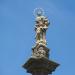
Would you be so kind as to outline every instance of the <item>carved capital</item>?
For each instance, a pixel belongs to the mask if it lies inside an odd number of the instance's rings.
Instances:
[[[48,58],[49,54],[49,49],[46,47],[42,45],[37,45],[32,49],[33,51],[33,52],[32,56],[36,58],[40,58],[45,57],[43,58]]]

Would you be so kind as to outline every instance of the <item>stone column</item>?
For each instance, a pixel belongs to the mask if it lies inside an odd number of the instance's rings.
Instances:
[[[47,18],[43,16],[41,15],[43,14],[39,14],[38,16],[37,14],[36,26],[37,24],[36,29],[36,42],[37,42],[33,48],[32,49],[32,55],[28,60],[23,66],[23,68],[27,70],[27,72],[32,74],[33,75],[45,75],[52,74],[53,70],[54,72],[55,70],[59,65],[59,64],[51,60],[49,60],[49,50],[46,45],[46,37],[45,39],[46,35],[46,31],[48,27],[48,25],[49,23]],[[42,40],[43,41],[40,40],[41,38]],[[40,23],[41,21],[41,25]]]
[[[43,71],[37,71],[33,73],[31,74],[33,75],[48,75],[48,73]]]

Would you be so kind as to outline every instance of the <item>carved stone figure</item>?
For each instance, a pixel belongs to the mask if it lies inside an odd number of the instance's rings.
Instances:
[[[45,17],[41,15],[37,15],[36,20],[36,25],[35,29],[36,33],[36,44],[41,44],[46,45],[46,31],[48,27],[49,23],[48,19]]]
[[[43,14],[42,10],[37,11],[39,10],[37,10],[36,15],[35,27],[36,35],[35,40],[36,38],[36,44],[33,48],[33,50],[32,48],[33,52],[32,56],[35,57],[39,57],[39,58],[43,57],[48,58],[48,50],[46,46],[47,42],[46,44],[46,31],[48,28],[49,22],[47,18],[48,17],[43,16]]]
[[[39,47],[38,49],[34,49],[33,56],[41,58],[42,57],[46,57],[47,53],[46,55],[46,52],[43,47]]]
[[[38,50],[38,52],[41,58],[42,57],[46,57],[46,51],[42,48],[44,47],[40,47]]]

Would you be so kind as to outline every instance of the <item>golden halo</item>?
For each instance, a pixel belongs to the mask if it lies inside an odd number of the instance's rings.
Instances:
[[[34,11],[34,13],[33,13],[35,17],[38,16],[44,15],[44,10],[41,8],[35,8]]]

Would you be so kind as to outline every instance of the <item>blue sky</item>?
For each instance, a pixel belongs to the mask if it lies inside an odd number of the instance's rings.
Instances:
[[[49,19],[51,23],[47,32],[47,39],[48,45],[47,45],[51,50],[50,55],[50,59],[51,59],[59,63],[60,65],[53,74],[54,75],[74,75],[75,73],[75,0],[0,0],[0,75],[31,75],[25,72],[27,71],[23,69],[22,66],[27,60],[31,55],[31,51],[32,46],[34,46],[35,42],[34,35],[35,37],[34,26],[35,17],[33,15],[33,10],[40,7],[44,9],[45,13],[45,14]]]

